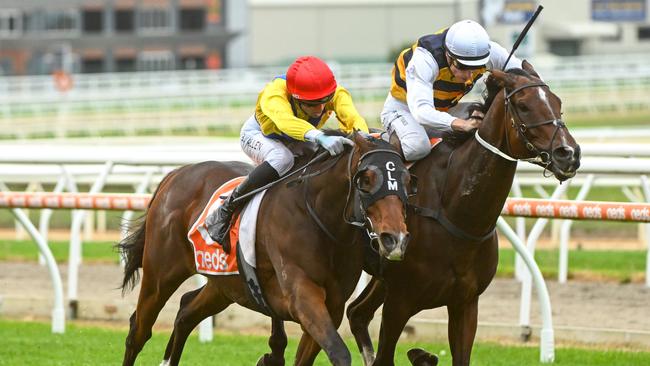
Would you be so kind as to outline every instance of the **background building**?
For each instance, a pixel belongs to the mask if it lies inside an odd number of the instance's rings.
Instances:
[[[54,1],[28,0],[3,0],[0,9],[0,67],[3,74],[47,74],[57,70],[85,73],[220,68],[235,64],[245,66],[247,60],[245,39],[243,32],[247,23],[247,3],[240,0],[58,0]]]
[[[546,8],[517,53],[524,57],[547,55],[576,56],[650,52],[650,24],[647,13],[647,0],[300,0],[5,0],[0,3],[0,72],[7,75],[47,74],[60,69],[77,73],[201,69],[271,65],[285,66],[299,55],[311,54],[342,63],[367,62],[391,62],[396,54],[422,36],[466,18],[476,19],[485,24],[492,38],[509,48],[539,2]]]
[[[315,54],[330,60],[345,62],[369,61],[386,62],[401,48],[411,44],[419,37],[447,26],[458,20],[468,18],[482,21],[486,25],[492,38],[506,47],[510,47],[526,21],[540,2],[545,8],[518,53],[525,56],[535,54],[551,54],[567,56],[650,52],[650,24],[648,20],[646,0],[475,0],[249,0],[251,17],[251,60],[252,65],[286,64],[300,54]]]

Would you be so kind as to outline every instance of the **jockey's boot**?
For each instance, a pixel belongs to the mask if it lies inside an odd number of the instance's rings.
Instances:
[[[244,200],[240,200],[235,203],[234,200],[239,197],[254,190],[272,182],[279,178],[279,174],[269,163],[265,161],[254,169],[242,183],[237,187],[233,191],[229,197],[225,199],[222,205],[210,215],[206,219],[205,223],[208,233],[213,240],[218,243],[223,244],[230,227],[232,216],[235,210],[245,203],[249,198]]]

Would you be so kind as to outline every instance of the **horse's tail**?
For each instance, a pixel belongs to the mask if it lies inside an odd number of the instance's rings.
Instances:
[[[129,234],[116,245],[125,262],[123,281],[121,287],[123,296],[128,291],[132,290],[139,280],[139,273],[138,269],[142,267],[142,262],[145,242],[146,220],[146,214],[129,224]]]
[[[124,270],[124,277],[121,287],[123,296],[128,291],[132,290],[140,279],[139,270],[142,266],[145,241],[146,224],[147,212],[144,215],[128,224],[129,234],[116,245],[119,252],[124,259],[125,263]],[[149,208],[154,200],[160,189],[164,184],[176,171],[176,169],[164,177],[154,192],[149,203]]]

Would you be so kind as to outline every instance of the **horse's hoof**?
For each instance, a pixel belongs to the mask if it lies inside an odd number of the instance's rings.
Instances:
[[[436,366],[439,360],[437,356],[429,353],[424,350],[418,348],[414,348],[407,352],[407,356],[409,360],[413,366]]]
[[[284,360],[276,360],[275,363],[270,354],[267,353],[262,356],[261,356],[256,365],[257,366],[283,366],[285,365]]]

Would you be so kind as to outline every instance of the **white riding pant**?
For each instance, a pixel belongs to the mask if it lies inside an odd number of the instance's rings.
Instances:
[[[431,131],[429,136],[424,127],[414,118],[409,109],[407,104],[396,99],[389,94],[386,100],[382,111],[380,117],[384,129],[388,132],[389,136],[394,132],[400,141],[404,156],[407,161],[415,161],[423,158],[428,154],[431,149],[430,137],[442,137],[444,131]],[[466,112],[468,103],[461,103],[449,109],[447,113],[457,117]]]
[[[290,170],[294,163],[294,159],[293,154],[281,141],[267,137],[262,132],[261,127],[256,120],[254,114],[243,124],[240,134],[240,144],[245,154],[250,157],[257,166],[265,161],[269,163],[277,172],[281,177]]]
[[[380,115],[380,118],[383,126],[390,136],[394,132],[400,141],[404,157],[408,161],[416,161],[426,156],[431,149],[430,140],[423,126],[418,123],[412,115],[407,105],[389,96]]]

